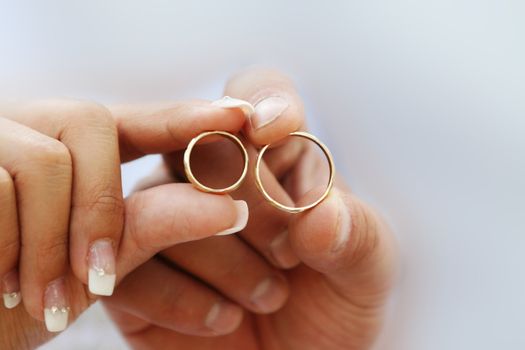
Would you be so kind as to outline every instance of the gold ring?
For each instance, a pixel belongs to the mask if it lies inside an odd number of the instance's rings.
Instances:
[[[292,207],[281,204],[269,195],[263,186],[260,174],[260,166],[265,152],[270,145],[266,145],[260,150],[256,160],[255,171],[255,179],[257,187],[264,197],[270,204],[279,209],[291,213],[299,213],[314,207],[323,201],[328,195],[333,185],[335,169],[334,162],[330,151],[317,137],[305,132],[297,131],[289,134],[289,136],[296,136],[308,139],[318,145],[328,160],[329,170],[329,178],[327,188],[321,197],[312,203],[301,207]]]
[[[208,132],[203,132],[191,140],[184,154],[184,167],[187,179],[198,189],[204,192],[220,194],[224,194],[235,190],[240,187],[247,174],[248,168],[248,154],[246,149],[238,137],[228,132],[222,131],[210,131]],[[230,186],[225,188],[215,189],[207,186],[198,181],[192,172],[190,164],[190,156],[194,146],[202,139],[212,135],[220,135],[230,139],[237,145],[241,152],[244,160],[244,169],[239,179],[235,183]]]

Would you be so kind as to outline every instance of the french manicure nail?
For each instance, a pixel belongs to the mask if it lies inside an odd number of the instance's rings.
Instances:
[[[254,113],[251,118],[251,124],[254,129],[259,129],[271,123],[281,116],[285,110],[289,107],[288,101],[282,97],[278,96],[270,96],[258,101],[255,105],[255,109]]]
[[[92,294],[104,296],[109,296],[113,294],[116,279],[115,262],[115,256],[113,248],[112,241],[108,239],[101,239],[92,243],[89,249],[88,264],[89,268],[88,279],[89,290]]]
[[[332,252],[338,252],[344,248],[350,237],[351,231],[351,219],[349,211],[347,206],[340,193],[337,189],[333,189],[331,196],[332,203],[337,206],[338,210],[338,215],[335,236],[336,234],[332,247]]]
[[[225,108],[240,108],[243,112],[248,119],[254,112],[254,108],[253,105],[248,102],[244,100],[239,99],[230,97],[228,96],[224,96],[224,97],[211,103],[211,105],[220,107]]]
[[[8,309],[14,308],[20,303],[22,298],[20,291],[18,275],[18,270],[14,270],[6,274],[2,279],[2,285],[4,306]]]
[[[272,312],[278,309],[283,304],[286,299],[287,295],[284,283],[281,278],[276,276],[272,276],[261,281],[255,288],[252,293],[250,300],[261,312],[267,313]]]
[[[67,302],[65,291],[65,284],[63,278],[60,278],[48,284],[44,297],[44,315],[46,328],[50,332],[60,332],[66,329],[68,323],[69,309]]]
[[[231,228],[227,229],[216,234],[220,236],[223,235],[227,235],[239,232],[245,228],[247,224],[249,216],[249,211],[248,206],[246,202],[242,200],[234,200],[234,204],[236,208],[237,216],[236,220],[234,224]]]
[[[225,301],[219,301],[211,308],[206,317],[205,322],[206,327],[210,329],[219,334],[225,334],[230,332],[236,329],[239,325],[242,320],[242,310],[237,306],[229,302]]]
[[[295,266],[299,261],[298,257],[295,254],[288,240],[288,231],[286,230],[280,234],[276,237],[273,240],[270,244],[270,248],[272,255],[277,263],[284,268],[289,268]]]

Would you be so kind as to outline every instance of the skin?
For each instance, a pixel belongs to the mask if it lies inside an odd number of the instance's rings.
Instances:
[[[102,238],[112,239],[116,253],[116,272],[118,281],[163,249],[179,243],[210,236],[232,226],[238,216],[233,200],[227,195],[213,195],[199,192],[187,184],[172,184],[137,192],[124,200],[121,193],[120,159],[130,160],[150,152],[171,152],[180,149],[193,137],[210,127],[237,132],[245,122],[245,116],[238,111],[213,107],[204,101],[191,101],[154,107],[154,122],[142,128],[128,127],[135,122],[134,115],[122,115],[117,119],[103,106],[84,101],[54,100],[31,103],[13,103],[0,105],[0,163],[0,192],[2,196],[0,222],[0,277],[10,273],[20,281],[23,304],[11,310],[0,307],[0,349],[33,348],[53,336],[43,327],[44,290],[48,284],[58,279],[63,279],[72,321],[97,298],[87,291],[87,255],[90,242]],[[142,214],[124,216],[125,212]],[[163,207],[165,211],[157,212],[157,207]],[[188,222],[184,226],[173,223]]]
[[[240,189],[230,195],[247,201],[250,208],[250,219],[247,228],[237,235],[202,239],[231,226],[234,219],[231,197],[200,193],[189,185],[171,183],[183,177],[181,166],[182,150],[192,137],[206,130],[225,130],[237,133],[244,125],[243,136],[253,164],[257,146],[282,140],[290,131],[305,129],[302,103],[289,80],[274,71],[252,70],[238,74],[228,83],[225,94],[255,103],[267,96],[282,96],[289,104],[279,118],[256,130],[252,121],[245,123],[239,110],[209,109],[196,101],[166,106],[122,106],[104,109],[104,118],[114,120],[112,127],[119,140],[109,137],[118,149],[104,174],[112,174],[118,156],[124,162],[151,153],[164,153],[165,165],[134,194],[122,202],[123,218],[118,211],[111,216],[123,228],[113,238],[118,244],[117,266],[118,286],[113,297],[103,298],[111,315],[133,348],[142,349],[172,347],[194,349],[361,349],[370,347],[379,332],[383,316],[383,308],[395,271],[395,252],[392,237],[386,225],[373,211],[355,197],[339,179],[329,198],[315,208],[302,214],[292,215],[278,211],[266,203],[254,186],[252,171]],[[268,151],[262,171],[265,185],[278,200],[286,204],[311,202],[323,189],[317,187],[307,193],[303,190],[312,188],[312,180],[323,176],[317,156],[306,143],[297,148],[286,144]],[[75,215],[71,214],[71,221],[63,225],[61,235],[70,244],[69,261],[56,263],[60,272],[49,276],[66,275],[73,320],[96,298],[86,292],[87,274],[85,268],[86,240],[78,239],[89,233],[76,234],[73,227],[92,227],[85,224],[72,225]],[[0,312],[0,348],[33,348],[51,337],[33,317],[41,320],[41,294],[32,309],[24,294],[24,307]],[[66,118],[54,122],[41,121],[44,116],[62,115],[60,105],[47,110],[40,107],[3,107],[2,116],[61,142],[72,155],[70,197],[75,198],[83,179],[76,152],[62,142],[63,131],[57,134],[42,132],[48,124],[64,125],[74,116],[93,115],[76,106],[67,108]],[[191,160],[195,167],[205,169],[209,161],[232,150],[227,143],[214,142],[201,156]],[[78,149],[90,148],[99,135],[95,133],[85,139],[90,140]],[[98,157],[89,157],[82,162],[96,168]],[[207,180],[213,181],[217,174],[199,172]],[[22,254],[15,259],[21,267],[27,255]],[[279,237],[281,243],[277,252],[272,248]],[[2,271],[9,271],[16,263],[6,264]],[[19,230],[19,240],[24,241],[24,230]],[[26,209],[17,201],[16,210]],[[34,285],[41,289],[45,281]],[[53,211],[65,217],[64,211]],[[119,189],[114,197],[120,200]],[[348,227],[340,223],[352,222]],[[97,225],[96,216],[91,220]],[[259,288],[266,281],[266,288]]]
[[[246,199],[250,208],[250,219],[247,228],[234,237],[215,237],[174,246],[162,252],[162,260],[152,260],[128,276],[112,298],[104,299],[108,310],[132,347],[138,349],[175,348],[194,349],[366,349],[371,347],[381,329],[384,305],[393,282],[396,268],[396,250],[392,235],[387,225],[374,211],[355,196],[339,177],[329,197],[314,209],[300,214],[291,215],[277,210],[264,201],[255,187],[252,168],[242,187],[231,196]],[[254,103],[266,96],[282,96],[289,102],[289,106],[276,120],[257,130],[251,122],[246,125],[243,133],[253,166],[256,150],[254,146],[283,140],[289,132],[306,129],[301,101],[289,80],[277,72],[265,70],[249,70],[234,76],[227,86],[224,94]],[[325,176],[322,160],[307,141],[296,144],[288,143],[270,150],[263,166],[263,182],[277,200],[285,204],[307,204],[318,198],[324,189],[314,185]],[[231,334],[215,337],[203,337],[198,328],[187,327],[187,314],[197,313],[206,298],[215,298],[213,290],[194,283],[181,269],[185,269],[193,276],[215,288],[244,308],[243,320],[233,317],[229,318]],[[256,308],[237,290],[251,290],[245,286],[255,282],[246,267],[257,259],[253,253],[282,269],[289,284],[280,293],[287,296],[286,304],[276,297],[271,305],[283,305],[270,315]],[[204,152],[192,158],[192,167],[200,170],[198,178],[210,184],[217,180],[217,172],[206,172],[207,166],[215,159],[223,159],[225,174],[236,165],[229,162],[235,149],[226,142],[216,142],[212,145],[203,146]],[[148,187],[182,178],[181,151],[165,155],[165,165],[142,185]],[[289,233],[278,260],[272,252],[271,244],[283,231]],[[235,291],[223,286],[236,286]]]

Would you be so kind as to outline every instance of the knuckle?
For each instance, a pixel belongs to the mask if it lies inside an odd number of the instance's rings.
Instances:
[[[82,129],[86,127],[116,132],[116,124],[110,111],[104,106],[95,102],[85,101],[80,101],[68,101],[63,106],[65,113],[69,116],[70,126],[72,128],[77,128]]]
[[[33,245],[30,249],[35,251],[36,265],[43,269],[48,266],[51,262],[63,262],[67,261],[67,244],[68,244],[66,235],[59,235],[59,236],[51,238],[38,243],[38,247]],[[22,241],[22,249],[25,249],[25,245]]]
[[[92,209],[98,210],[112,214],[119,214],[123,213],[124,209],[124,205],[122,197],[113,192],[104,192],[98,194],[95,198],[92,203]]]
[[[64,190],[63,186],[71,186],[73,167],[72,158],[68,148],[59,141],[52,139],[35,140],[21,157],[13,162],[12,170],[18,187],[23,188],[33,182],[38,178],[45,178],[46,183],[53,184],[61,187],[56,187]]]
[[[78,208],[85,209],[89,211],[94,211],[97,213],[113,215],[121,215],[124,211],[124,202],[119,190],[110,188],[103,190],[96,190],[88,192],[92,194],[84,201],[76,202],[72,203],[74,208]]]
[[[91,103],[83,106],[81,115],[87,123],[91,124],[92,122],[96,126],[102,126],[110,128],[114,127],[114,120],[110,112],[107,108],[103,106],[98,104]]]
[[[71,155],[68,148],[64,144],[57,140],[50,139],[45,142],[40,143],[36,148],[33,156],[37,162],[47,165],[56,166],[61,166],[72,167],[72,160]]]

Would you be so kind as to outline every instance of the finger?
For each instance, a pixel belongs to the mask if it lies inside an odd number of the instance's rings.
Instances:
[[[232,333],[225,335],[213,337],[202,337],[194,336],[172,331],[168,329],[152,325],[137,331],[124,332],[126,339],[134,349],[162,349],[166,348],[166,344],[175,344],[178,349],[194,349],[205,350],[228,349],[234,349],[253,350],[260,349],[260,341],[258,337],[255,321],[250,318],[245,318],[236,331]],[[130,320],[129,314],[125,315],[121,312],[116,313],[112,310],[110,310],[111,317],[120,325],[124,326],[123,320]],[[133,318],[133,323],[138,318]]]
[[[325,156],[321,156],[313,143],[311,143],[306,147],[305,147],[301,155],[287,170],[285,175],[279,180],[283,187],[293,200],[296,202],[311,190],[319,186],[326,186],[328,183],[330,175],[330,166],[328,161]],[[335,174],[335,178],[337,179],[337,174]]]
[[[284,268],[290,268],[296,266],[299,262],[288,242],[287,229],[289,214],[275,209],[261,195],[255,185],[255,180],[253,168],[251,168],[240,188],[232,194],[235,198],[245,199],[250,209],[251,218],[245,230],[239,233],[240,236],[276,266]],[[200,181],[212,187],[224,187],[224,179],[228,180],[235,176],[238,160],[233,153],[238,151],[234,145],[228,141],[224,141],[199,146],[199,149],[192,153],[191,160],[192,171],[198,177]],[[275,199],[285,204],[293,205],[292,201],[275,178],[263,163],[261,167],[261,176],[265,186]],[[184,176],[182,164],[183,153],[177,152],[166,157],[168,163],[177,175]],[[255,149],[250,145],[246,145],[251,165],[255,164]],[[217,163],[219,169],[213,167]]]
[[[276,71],[267,69],[250,69],[233,76],[227,84],[225,90],[225,95],[248,101],[254,106],[254,112],[245,128],[245,132],[250,142],[259,145],[274,143],[284,138],[291,132],[304,128],[305,123],[303,104],[290,79]]]
[[[10,309],[15,307],[21,302],[21,296],[19,283],[18,268],[19,250],[20,246],[19,241],[18,218],[16,206],[16,197],[14,184],[10,174],[4,168],[0,167],[0,276],[2,283],[2,291],[4,304],[6,308]]]
[[[61,143],[24,126],[6,119],[0,119],[0,163],[11,175],[14,180],[18,204],[18,214],[21,230],[20,283],[26,309],[35,318],[42,319],[44,309],[46,324],[49,330],[54,331],[62,330],[66,326],[68,314],[67,307],[67,295],[63,278],[68,266],[68,229],[72,175],[72,164],[68,149]]]
[[[162,256],[166,257],[184,270],[190,273],[214,288],[230,299],[250,310],[259,313],[270,313],[276,311],[285,303],[289,292],[287,283],[283,275],[276,269],[271,267],[263,258],[236,236],[228,236],[224,237],[212,237],[205,240],[190,242],[171,247],[162,252]]]
[[[389,289],[395,267],[395,251],[392,235],[383,221],[367,206],[353,195],[334,188],[327,199],[314,208],[292,218],[289,228],[291,243],[301,260],[311,268],[324,274],[334,287],[346,295],[356,304],[364,307],[371,306],[377,307],[374,303],[383,302]],[[301,201],[305,203],[314,198],[318,198],[324,189],[319,188],[308,193]]]
[[[305,139],[298,137],[290,137],[285,139],[276,147],[271,147],[265,152],[263,160],[266,165],[277,180],[278,179],[282,184],[285,180],[285,177],[289,174],[304,155],[311,148],[311,144]]]
[[[71,266],[76,277],[81,281],[88,284],[90,292],[97,295],[111,295],[115,284],[115,255],[118,250],[124,219],[124,205],[121,185],[119,147],[115,123],[109,111],[100,105],[84,102],[71,102],[62,106],[60,119],[65,120],[57,130],[61,140],[70,150],[73,161],[73,181],[72,208],[70,222],[70,250]]]
[[[92,293],[100,295],[110,295],[113,290],[115,278],[115,253],[118,249],[123,222],[123,200],[121,187],[119,149],[115,122],[110,112],[103,106],[87,101],[65,100],[49,100],[28,104],[22,109],[11,109],[9,116],[52,138],[59,139],[68,149],[71,155],[73,167],[73,186],[70,223],[70,256],[72,269],[78,279],[87,285],[89,279],[89,289]]]
[[[160,261],[153,259],[136,269],[122,281],[112,298],[105,298],[105,305],[111,309],[126,312],[152,324],[168,329],[186,334],[201,336],[222,335],[234,331],[239,325],[243,317],[243,312],[241,307],[225,299],[218,293],[184,273],[169,267]],[[156,298],[151,298],[152,294]]]
[[[122,278],[135,268],[148,260],[157,253],[171,246],[185,242],[196,240],[222,233],[231,233],[240,231],[245,227],[248,220],[248,207],[244,201],[235,201],[227,195],[218,195],[201,192],[195,189],[190,184],[169,184],[134,193],[126,201],[126,217],[125,226],[117,261],[117,278]]]
[[[111,111],[116,119],[119,136],[121,156],[123,161],[129,161],[147,154],[158,153],[168,153],[185,148],[191,139],[205,131],[220,130],[236,133],[243,127],[246,117],[240,109],[234,108],[223,108],[206,101],[188,101],[162,105],[130,106],[119,106],[111,107]]]
[[[52,109],[61,111],[61,115],[53,117],[63,122],[49,124],[66,127],[48,128],[46,124],[41,125],[47,133],[60,138],[70,147],[74,160],[75,174],[72,222],[72,245],[71,254],[74,271],[81,281],[86,282],[89,268],[89,283],[91,292],[102,295],[110,295],[115,282],[115,261],[114,257],[122,226],[122,212],[119,164],[114,128],[109,113],[102,107],[85,102],[63,101],[55,101],[37,104],[34,109],[39,112],[32,115],[25,110],[20,112],[28,123],[35,124],[35,119],[42,120]],[[188,138],[204,129],[220,127],[229,130],[238,130],[244,118],[238,111],[214,107],[205,102],[180,103],[164,109],[155,106],[152,110],[136,108],[117,108],[118,119],[124,148],[132,144],[134,151],[138,147],[141,152],[169,151],[186,143]],[[154,123],[146,117],[149,112],[153,114]]]
[[[300,261],[289,243],[288,225],[291,214],[276,209],[265,199],[257,189],[255,185],[255,180],[254,171],[250,171],[245,188],[244,186],[234,195],[240,198],[249,198],[248,202],[252,211],[254,219],[249,222],[245,230],[240,233],[241,237],[262,254],[279,267],[288,269],[297,266]],[[261,178],[266,188],[275,200],[286,205],[293,206],[293,201],[285,191],[266,165],[262,163],[260,168]]]

